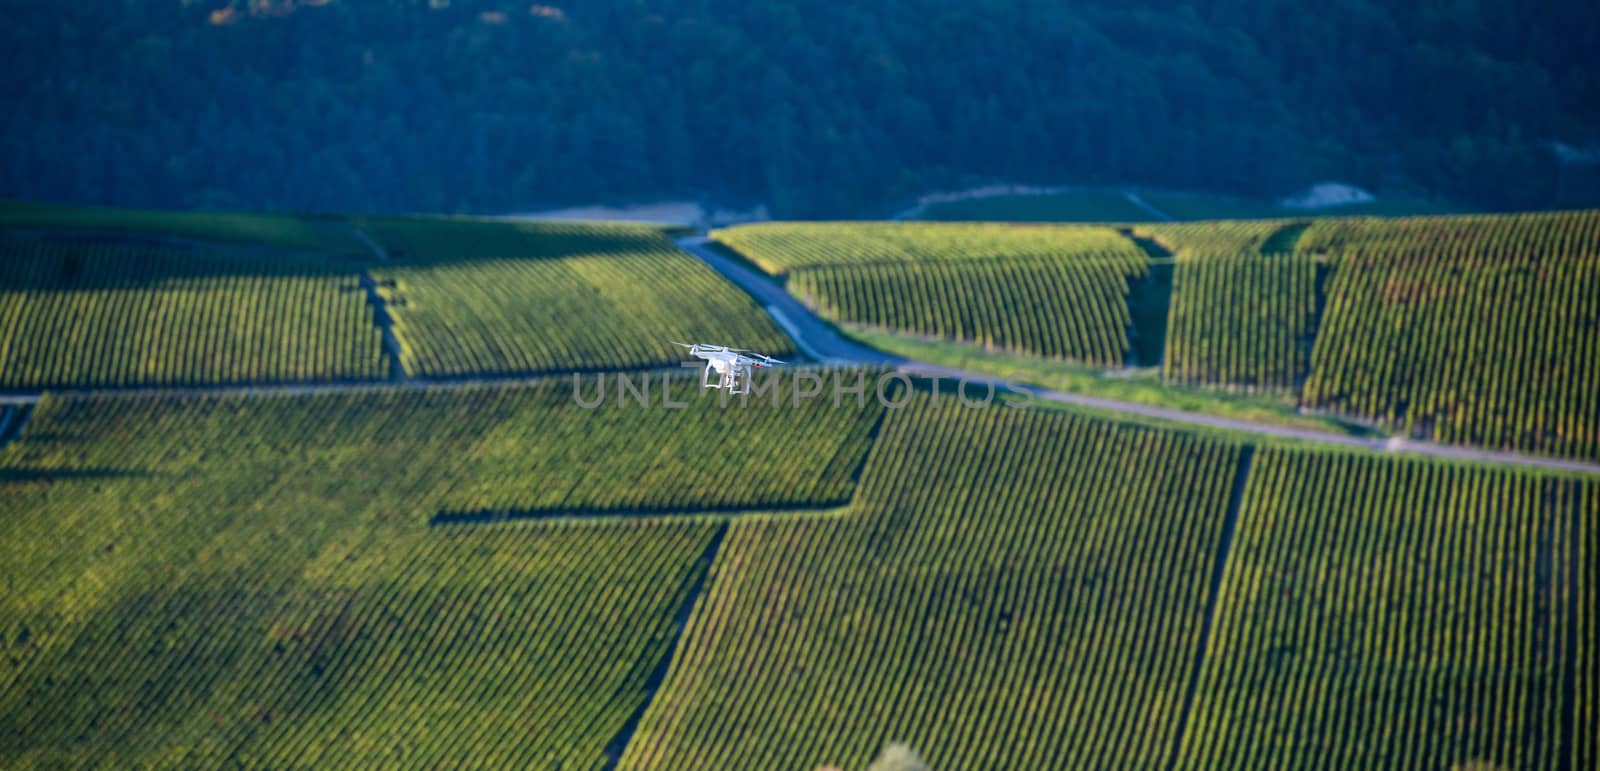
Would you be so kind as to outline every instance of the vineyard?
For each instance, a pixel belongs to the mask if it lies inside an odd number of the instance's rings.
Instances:
[[[743,255],[771,275],[780,275],[803,269],[830,266],[875,264],[924,264],[974,260],[1083,257],[1099,257],[1137,271],[1144,257],[1128,240],[1110,228],[1083,226],[1019,225],[991,223],[927,223],[843,222],[839,223],[764,223],[711,231],[710,238]]]
[[[862,767],[887,736],[913,744],[938,768],[1154,767],[1166,763],[1193,668],[1210,580],[1240,453],[1234,446],[1052,413],[933,405],[926,396],[889,416],[863,477],[855,511],[848,518],[734,522],[669,673],[621,762],[623,768],[759,768],[779,756],[785,768]]]
[[[372,269],[388,305],[407,372],[428,377],[637,368],[671,366],[686,358],[671,341],[711,342],[753,349],[781,358],[792,355],[793,344],[750,299],[703,264],[678,250],[659,231],[641,226],[511,224],[420,220],[373,231],[399,261]],[[452,246],[469,256],[494,249],[521,249],[494,255],[462,257]]]
[[[333,220],[308,221],[305,231],[259,224],[235,234],[237,240],[263,237],[254,247],[103,235],[102,230],[145,223],[137,213],[82,211],[14,207],[6,210],[17,222],[70,223],[74,211],[100,235],[18,230],[0,234],[0,388],[23,389],[383,380],[389,370],[374,310],[368,303],[363,274],[369,272],[399,345],[400,362],[411,376],[451,377],[670,367],[684,358],[670,340],[719,341],[787,358],[793,344],[748,297],[672,245],[658,228],[635,225],[537,224],[485,219],[409,217],[354,219],[381,249],[377,253],[357,241],[358,230]],[[282,250],[329,228],[338,230],[339,239],[322,239],[330,252]],[[224,227],[229,215],[216,215],[189,228]]]
[[[787,273],[789,289],[830,320],[1053,359],[1070,359],[1111,367],[1123,365],[1134,345],[1129,335],[1136,321],[1130,307],[1130,288],[1148,277],[1147,258],[1131,241],[1111,229],[1090,227],[861,223],[756,225],[713,232],[712,236],[773,274]]]
[[[321,258],[272,256],[145,246],[122,246],[101,241],[48,239],[0,235],[0,388],[25,389],[77,386],[103,387],[377,379],[384,373],[379,334],[352,270],[341,273]]]
[[[1320,221],[1303,236],[1302,252],[1324,255],[1335,266],[1302,400],[1309,405],[1374,419],[1409,434],[1494,448],[1600,459],[1600,309],[1600,212],[1516,216]]]
[[[1584,614],[1571,591],[1593,591],[1593,573],[1577,550],[1575,527],[1592,527],[1598,486],[1589,482],[1431,463],[1268,449],[1255,456],[1223,585],[1222,599],[1180,765],[1192,768],[1457,768],[1476,760],[1516,769],[1572,768],[1562,719],[1574,705],[1564,690],[1575,662],[1593,655],[1572,650],[1574,613]],[[1578,724],[1579,741],[1593,752],[1592,722]]]
[[[1138,226],[1135,232],[1171,245],[1177,255],[1163,369],[1165,378],[1184,383],[1242,386],[1248,389],[1296,390],[1308,371],[1315,319],[1317,266],[1312,257],[1294,251],[1293,239],[1301,234],[1303,226],[1277,221],[1247,221]]]
[[[893,410],[874,398],[876,369],[767,369],[747,399],[705,390],[670,340],[725,342],[790,357],[794,342],[743,292],[649,226],[532,223],[469,217],[305,217],[101,211],[7,203],[0,221],[0,390],[52,390],[0,406],[0,767],[863,768],[886,741],[906,741],[936,768],[1594,768],[1600,761],[1594,555],[1600,547],[1600,476],[1237,441],[1132,415],[1113,421],[1058,404],[980,409],[921,385]],[[1058,366],[1062,393],[1114,379],[1154,407],[1196,392],[1327,410],[1442,441],[1598,460],[1600,452],[1600,211],[1502,216],[1191,223],[1109,227],[909,223],[759,224],[713,233],[844,330],[946,350],[971,350],[1024,374]],[[308,396],[307,389],[61,394],[54,388],[354,382]],[[385,317],[412,382],[386,383]],[[1091,370],[1150,363],[1164,350],[1161,372]],[[829,386],[866,385],[860,401]]]
[[[701,575],[720,524],[705,517],[591,518],[591,514],[732,508],[810,508],[848,501],[878,409],[747,405],[690,399],[685,409],[575,406],[565,380],[536,385],[298,397],[46,397],[20,438],[0,455],[0,732],[0,765],[167,765],[342,766],[384,763],[598,766],[604,748],[643,702],[645,683],[675,637],[671,623]],[[436,515],[492,507],[499,512],[569,514],[564,520],[457,524]]]
[[[1125,298],[1129,279],[1120,266],[1109,267],[1094,260],[1002,260],[963,264],[842,266],[808,269],[791,273],[789,288],[829,318],[1053,359],[1074,359],[1107,366],[1119,366],[1130,344],[1127,331],[1132,321]]]

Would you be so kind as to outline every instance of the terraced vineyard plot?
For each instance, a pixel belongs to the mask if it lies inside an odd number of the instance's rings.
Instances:
[[[1159,239],[1176,250],[1176,264],[1164,367],[1164,377],[1186,383],[1229,385],[1268,389],[1295,389],[1308,372],[1316,312],[1317,263],[1311,255],[1293,252],[1293,242],[1305,226],[1282,221],[1248,221],[1139,226],[1135,232]]]
[[[1222,599],[1180,765],[1192,768],[1456,768],[1477,760],[1516,769],[1579,768],[1564,764],[1563,718],[1573,706],[1563,687],[1582,651],[1572,651],[1573,587],[1593,585],[1574,545],[1574,526],[1597,516],[1594,483],[1370,456],[1323,455],[1270,449],[1256,455],[1222,589]]]
[[[429,526],[436,513],[492,504],[524,511],[582,515],[592,509],[810,506],[847,500],[876,411],[731,406],[724,414],[712,399],[678,410],[572,406],[569,381],[537,386],[270,398],[108,397],[42,400],[20,439],[0,452],[0,731],[0,765],[366,766],[386,764],[596,767],[605,747],[642,703],[644,684],[671,645],[673,625],[721,524],[707,519],[624,518]]]
[[[486,247],[527,249],[491,257],[419,257],[371,271],[383,287],[408,373],[431,377],[672,366],[686,357],[671,341],[716,342],[787,358],[793,354],[792,343],[757,305],[705,265],[680,251],[655,230],[636,226],[519,226],[516,239],[506,240],[493,233],[510,223],[491,223],[482,243],[463,237],[467,255]],[[477,226],[459,223],[435,232],[424,227],[413,237],[440,239],[418,249],[444,249],[451,235]]]
[[[0,235],[0,388],[21,389],[80,387],[221,384],[376,379],[385,374],[378,330],[357,282],[357,269],[310,256],[274,256],[113,245],[95,241],[43,239]]]
[[[1443,441],[1595,459],[1600,454],[1600,332],[1600,213],[1584,213],[1316,223],[1305,235],[1302,251],[1327,250],[1335,269],[1327,288],[1327,304],[1303,397],[1307,404],[1378,420],[1406,432]]]
[[[962,264],[843,266],[801,270],[791,274],[790,290],[816,308],[827,318],[1054,359],[1074,359],[1110,366],[1120,365],[1130,344],[1127,330],[1132,323],[1126,300],[1129,279],[1119,267],[1083,261],[1029,259]]]
[[[193,569],[156,561],[99,596],[56,625],[37,616],[4,614],[8,633],[30,632],[7,652],[27,660],[10,668],[0,695],[0,725],[7,737],[0,755],[6,765],[345,767],[401,764],[600,767],[604,749],[646,697],[645,681],[673,644],[673,617],[687,599],[717,524],[616,522],[580,527],[519,525],[431,532],[324,526],[313,519],[338,512],[318,506],[273,519],[273,528],[314,528],[322,539],[277,537],[277,552],[250,545],[276,532],[245,517],[186,542],[205,563]]]
[[[863,767],[886,739],[906,741],[938,768],[1154,767],[1167,763],[1192,672],[1214,563],[1241,450],[1232,446],[1059,414],[1000,409],[935,408],[922,398],[890,415],[864,474],[855,512],[844,518],[733,523],[672,667],[621,762],[623,769]]]
[[[711,238],[745,256],[768,273],[778,275],[805,268],[883,263],[929,264],[954,261],[1028,258],[1097,257],[1137,270],[1144,256],[1125,238],[1110,228],[1083,226],[1026,225],[972,223],[839,222],[835,223],[764,223],[712,231]]]
[[[771,273],[787,273],[790,290],[832,321],[875,327],[899,333],[978,344],[995,349],[1054,359],[1073,359],[1106,366],[1121,366],[1133,346],[1129,333],[1135,322],[1129,307],[1130,286],[1148,277],[1147,257],[1127,239],[1111,229],[1090,227],[873,223],[781,224],[755,225],[714,232],[713,237],[740,252]]]

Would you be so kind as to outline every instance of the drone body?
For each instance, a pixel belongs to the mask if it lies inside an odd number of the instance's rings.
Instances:
[[[752,370],[786,363],[762,354],[715,345],[699,344],[689,344],[674,342],[674,344],[688,348],[691,355],[706,361],[702,387],[727,389],[731,395],[748,393]],[[713,370],[717,376],[714,383],[712,377]]]

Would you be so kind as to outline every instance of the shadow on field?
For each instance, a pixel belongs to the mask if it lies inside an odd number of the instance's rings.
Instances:
[[[818,513],[838,510],[851,502],[847,499],[823,503],[796,503],[773,507],[765,507],[759,504],[700,507],[644,507],[597,509],[581,509],[567,508],[447,511],[436,513],[427,521],[430,527],[552,520],[597,519],[639,517],[689,517],[711,515],[769,515]]]
[[[83,468],[13,468],[0,468],[0,484],[15,483],[105,479],[147,478],[155,475],[145,471],[97,467]]]

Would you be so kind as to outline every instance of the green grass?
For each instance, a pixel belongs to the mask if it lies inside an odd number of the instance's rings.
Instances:
[[[1058,193],[995,196],[929,205],[917,219],[947,221],[1141,223],[1162,221],[1149,211],[1132,203],[1121,189],[1085,189]],[[1158,211],[1176,221],[1260,219],[1359,216],[1407,216],[1457,213],[1461,210],[1449,204],[1402,194],[1384,194],[1371,203],[1306,210],[1287,209],[1272,201],[1237,197],[1211,193],[1140,190],[1137,194]]]
[[[1292,395],[1269,393],[1242,393],[1166,382],[1153,369],[1112,371],[1066,362],[1053,362],[949,342],[921,339],[863,327],[846,325],[841,329],[859,342],[898,356],[1065,392],[1262,423],[1358,436],[1379,435],[1369,428],[1331,416],[1300,414]]]
[[[1083,190],[1036,195],[1007,195],[932,204],[925,209],[917,219],[939,221],[1082,222],[1136,222],[1155,219],[1148,211],[1130,202],[1122,192],[1111,190]]]
[[[251,243],[285,248],[351,255],[365,254],[366,249],[338,219],[278,214],[117,209],[11,201],[0,201],[0,228],[79,231],[104,231],[107,236],[120,232],[130,237],[162,237]]]

